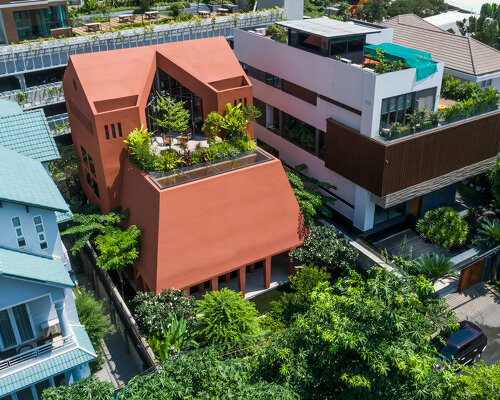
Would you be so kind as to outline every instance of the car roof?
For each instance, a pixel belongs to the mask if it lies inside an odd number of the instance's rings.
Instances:
[[[462,328],[450,335],[447,341],[447,345],[451,345],[455,346],[459,348],[480,336],[482,332],[470,326]]]

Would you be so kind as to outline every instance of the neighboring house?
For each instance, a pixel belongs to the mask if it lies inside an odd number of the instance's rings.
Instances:
[[[424,107],[434,111],[438,107],[444,65],[431,59],[430,54],[392,44],[392,28],[359,21],[344,22],[321,18],[317,19],[278,22],[288,30],[288,44],[280,43],[267,36],[266,28],[234,31],[234,50],[253,86],[254,105],[261,109],[263,115],[254,126],[254,134],[259,143],[290,166],[307,164],[307,174],[337,187],[330,193],[336,197],[335,210],[363,233],[368,234],[402,222],[410,215],[418,219],[426,210],[455,202],[455,182],[485,171],[495,165],[500,139],[500,131],[497,127],[498,114],[494,112],[488,116],[439,127],[391,140],[389,128],[394,122],[405,123],[407,114]],[[389,59],[404,61],[413,67],[378,75],[371,64],[376,47],[383,49]]]
[[[71,270],[71,266],[59,234],[57,217],[56,213],[67,213],[69,209],[50,176],[40,162],[8,149],[0,145],[0,205],[0,246],[42,256],[56,258],[65,264],[67,271]]]
[[[492,86],[500,91],[500,51],[493,48],[472,38],[453,34],[441,29],[429,22],[413,14],[407,14],[394,17],[384,21],[382,25],[393,29],[393,43],[431,53],[434,60],[444,63],[445,67],[445,72],[459,79],[477,83],[484,88]]]
[[[79,170],[83,189],[90,201],[106,212],[118,206],[131,211],[127,223],[137,225],[142,231],[140,259],[135,263],[133,273],[138,289],[159,292],[164,288],[173,287],[193,292],[209,286],[216,291],[219,281],[238,274],[240,291],[245,292],[246,269],[253,270],[255,264],[262,265],[264,287],[269,287],[272,257],[289,251],[302,243],[299,208],[280,161],[260,150],[255,151],[237,163],[241,168],[230,167],[231,162],[218,164],[220,169],[205,170],[202,165],[196,173],[160,173],[150,174],[129,163],[124,140],[131,131],[142,126],[155,130],[150,117],[157,91],[184,100],[191,113],[190,129],[195,139],[200,138],[202,122],[212,110],[223,114],[227,103],[252,104],[252,87],[224,37],[217,37],[161,45],[71,56],[64,78],[64,87],[75,152],[80,160]]]
[[[445,31],[453,30],[454,34],[461,35],[460,31],[457,25],[457,22],[463,22],[466,28],[469,24],[469,18],[472,17],[478,18],[480,16],[476,14],[464,13],[457,11],[450,11],[447,12],[424,18],[424,20],[432,24]]]
[[[67,7],[67,2],[63,0],[44,0],[35,2],[28,0],[18,0],[14,1],[6,0],[0,0],[0,42],[5,44],[16,43],[26,40],[32,40],[42,38],[47,38],[71,35],[71,27]]]
[[[479,14],[481,9],[482,5],[488,3],[495,3],[490,0],[444,0],[448,5],[454,8],[461,10],[465,12],[471,12],[469,13]]]
[[[73,283],[67,271],[70,267],[63,250],[56,219],[56,211],[67,212],[67,206],[52,180],[40,162],[0,146],[0,255],[0,399],[5,400],[41,400],[41,391],[47,387],[68,384],[90,374],[88,363],[97,357],[84,328],[79,322],[72,291]]]

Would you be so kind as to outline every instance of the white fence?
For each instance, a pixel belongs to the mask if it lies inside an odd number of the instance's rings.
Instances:
[[[23,110],[27,110],[52,104],[61,103],[65,101],[62,85],[62,81],[33,87],[24,90],[14,90],[0,93],[0,98],[17,102],[21,106]]]
[[[140,28],[61,39],[47,40],[25,44],[11,45],[0,47],[0,76],[16,75],[21,73],[66,66],[70,55],[167,43],[170,42],[219,36],[232,37],[234,27],[240,28],[251,27],[275,22],[285,18],[285,9],[275,9],[248,13],[225,16],[172,24],[157,25],[151,28]]]

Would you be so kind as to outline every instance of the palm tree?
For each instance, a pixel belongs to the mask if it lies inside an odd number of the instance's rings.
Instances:
[[[447,256],[440,254],[434,253],[430,255],[428,254],[421,256],[414,261],[414,270],[419,274],[423,275],[427,278],[434,284],[438,279],[443,278],[451,277],[455,276],[457,272],[453,268],[453,263]]]
[[[496,219],[495,220],[486,222],[481,224],[477,231],[477,236],[474,243],[484,248],[489,249],[500,246],[500,220]],[[491,273],[491,279],[493,282],[497,282],[496,254],[493,258],[492,263],[493,265]]]

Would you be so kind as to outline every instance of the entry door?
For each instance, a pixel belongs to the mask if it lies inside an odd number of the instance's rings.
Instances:
[[[415,217],[418,218],[420,218],[422,203],[422,196],[419,196],[419,197],[412,199],[410,203],[410,208],[409,213]]]
[[[467,267],[461,271],[458,288],[458,292],[461,292],[471,287],[480,282],[481,282],[481,278],[485,261],[485,259],[483,259]]]

